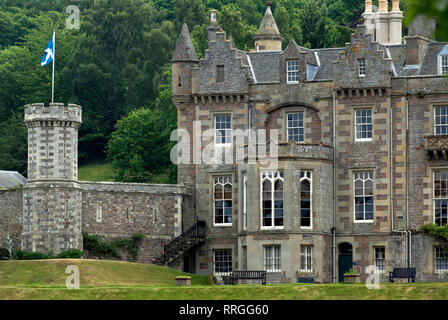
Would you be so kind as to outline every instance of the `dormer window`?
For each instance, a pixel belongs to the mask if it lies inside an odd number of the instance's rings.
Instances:
[[[290,84],[297,84],[299,80],[299,61],[297,60],[291,60],[287,61],[287,83]]]
[[[224,71],[224,65],[217,65],[217,69],[216,80],[217,83],[224,83],[225,74]]]
[[[366,62],[364,58],[360,59],[358,59],[358,71],[359,77],[365,77],[366,73]]]
[[[440,74],[442,75],[446,75],[448,72],[448,55],[441,55],[440,58]]]

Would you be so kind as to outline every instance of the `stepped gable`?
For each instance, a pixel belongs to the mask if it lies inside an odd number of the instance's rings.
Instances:
[[[366,32],[366,25],[359,25],[356,33],[352,35],[350,43],[347,43],[344,49],[340,51],[338,60],[334,62],[333,71],[334,86],[336,89],[341,88],[367,88],[390,87],[390,79],[393,74],[392,59],[388,58],[384,50],[377,43],[372,41],[372,35]],[[366,75],[363,77],[359,77],[358,64],[358,59],[365,59],[366,67]]]

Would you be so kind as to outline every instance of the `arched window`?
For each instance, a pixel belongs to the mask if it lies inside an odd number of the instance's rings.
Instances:
[[[225,176],[223,177],[214,177],[214,225],[232,225],[232,176]]]
[[[262,222],[262,228],[283,228],[283,185],[284,181],[283,176],[283,172],[261,172],[261,200]]]
[[[312,229],[312,171],[301,171],[300,186],[300,222],[301,228],[306,229]]]

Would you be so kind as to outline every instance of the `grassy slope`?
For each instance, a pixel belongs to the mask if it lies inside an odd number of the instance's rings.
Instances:
[[[116,172],[111,163],[105,162],[93,162],[79,167],[78,172],[79,180],[84,181],[92,181],[97,182],[103,181],[108,182],[112,182],[116,181]],[[171,184],[176,182],[171,180],[167,172],[158,173],[146,173],[144,182],[149,183]]]
[[[84,181],[106,181],[113,182],[116,174],[114,169],[110,163],[102,162],[95,162],[90,164],[84,165],[79,167],[78,172],[79,180]]]
[[[170,268],[146,264],[117,261],[78,259],[56,259],[54,260],[14,261],[0,261],[0,287],[6,287],[10,286],[19,287],[40,287],[55,288],[60,287],[65,288],[65,280],[68,276],[65,272],[67,266],[72,265],[78,266],[80,271],[80,282],[82,287],[121,286],[167,286],[175,284],[174,277],[183,273]],[[204,276],[192,275],[193,284],[211,284],[210,277]]]
[[[253,300],[270,299],[294,300],[309,299],[344,299],[363,300],[386,299],[448,299],[448,283],[383,284],[381,290],[369,290],[362,284],[329,284],[319,285],[297,284],[271,285],[264,286],[257,285],[219,286],[211,285],[210,277],[193,275],[193,285],[189,287],[175,287],[173,278],[181,273],[169,268],[143,264],[101,260],[42,260],[38,261],[0,261],[0,299],[168,299],[214,299],[218,300],[235,299]],[[65,288],[65,268],[72,263],[80,268],[81,280],[81,290],[69,290]]]

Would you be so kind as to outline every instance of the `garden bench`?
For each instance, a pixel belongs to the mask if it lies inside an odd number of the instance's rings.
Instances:
[[[230,281],[233,286],[237,280],[262,280],[262,284],[265,285],[266,283],[266,271],[233,271],[230,275]]]
[[[298,283],[310,283],[314,284],[315,282],[314,278],[312,277],[298,277]]]
[[[397,278],[405,278],[409,280],[410,281],[415,282],[416,270],[416,268],[394,268],[393,271],[389,271],[389,280],[390,282],[394,282],[394,279]]]

